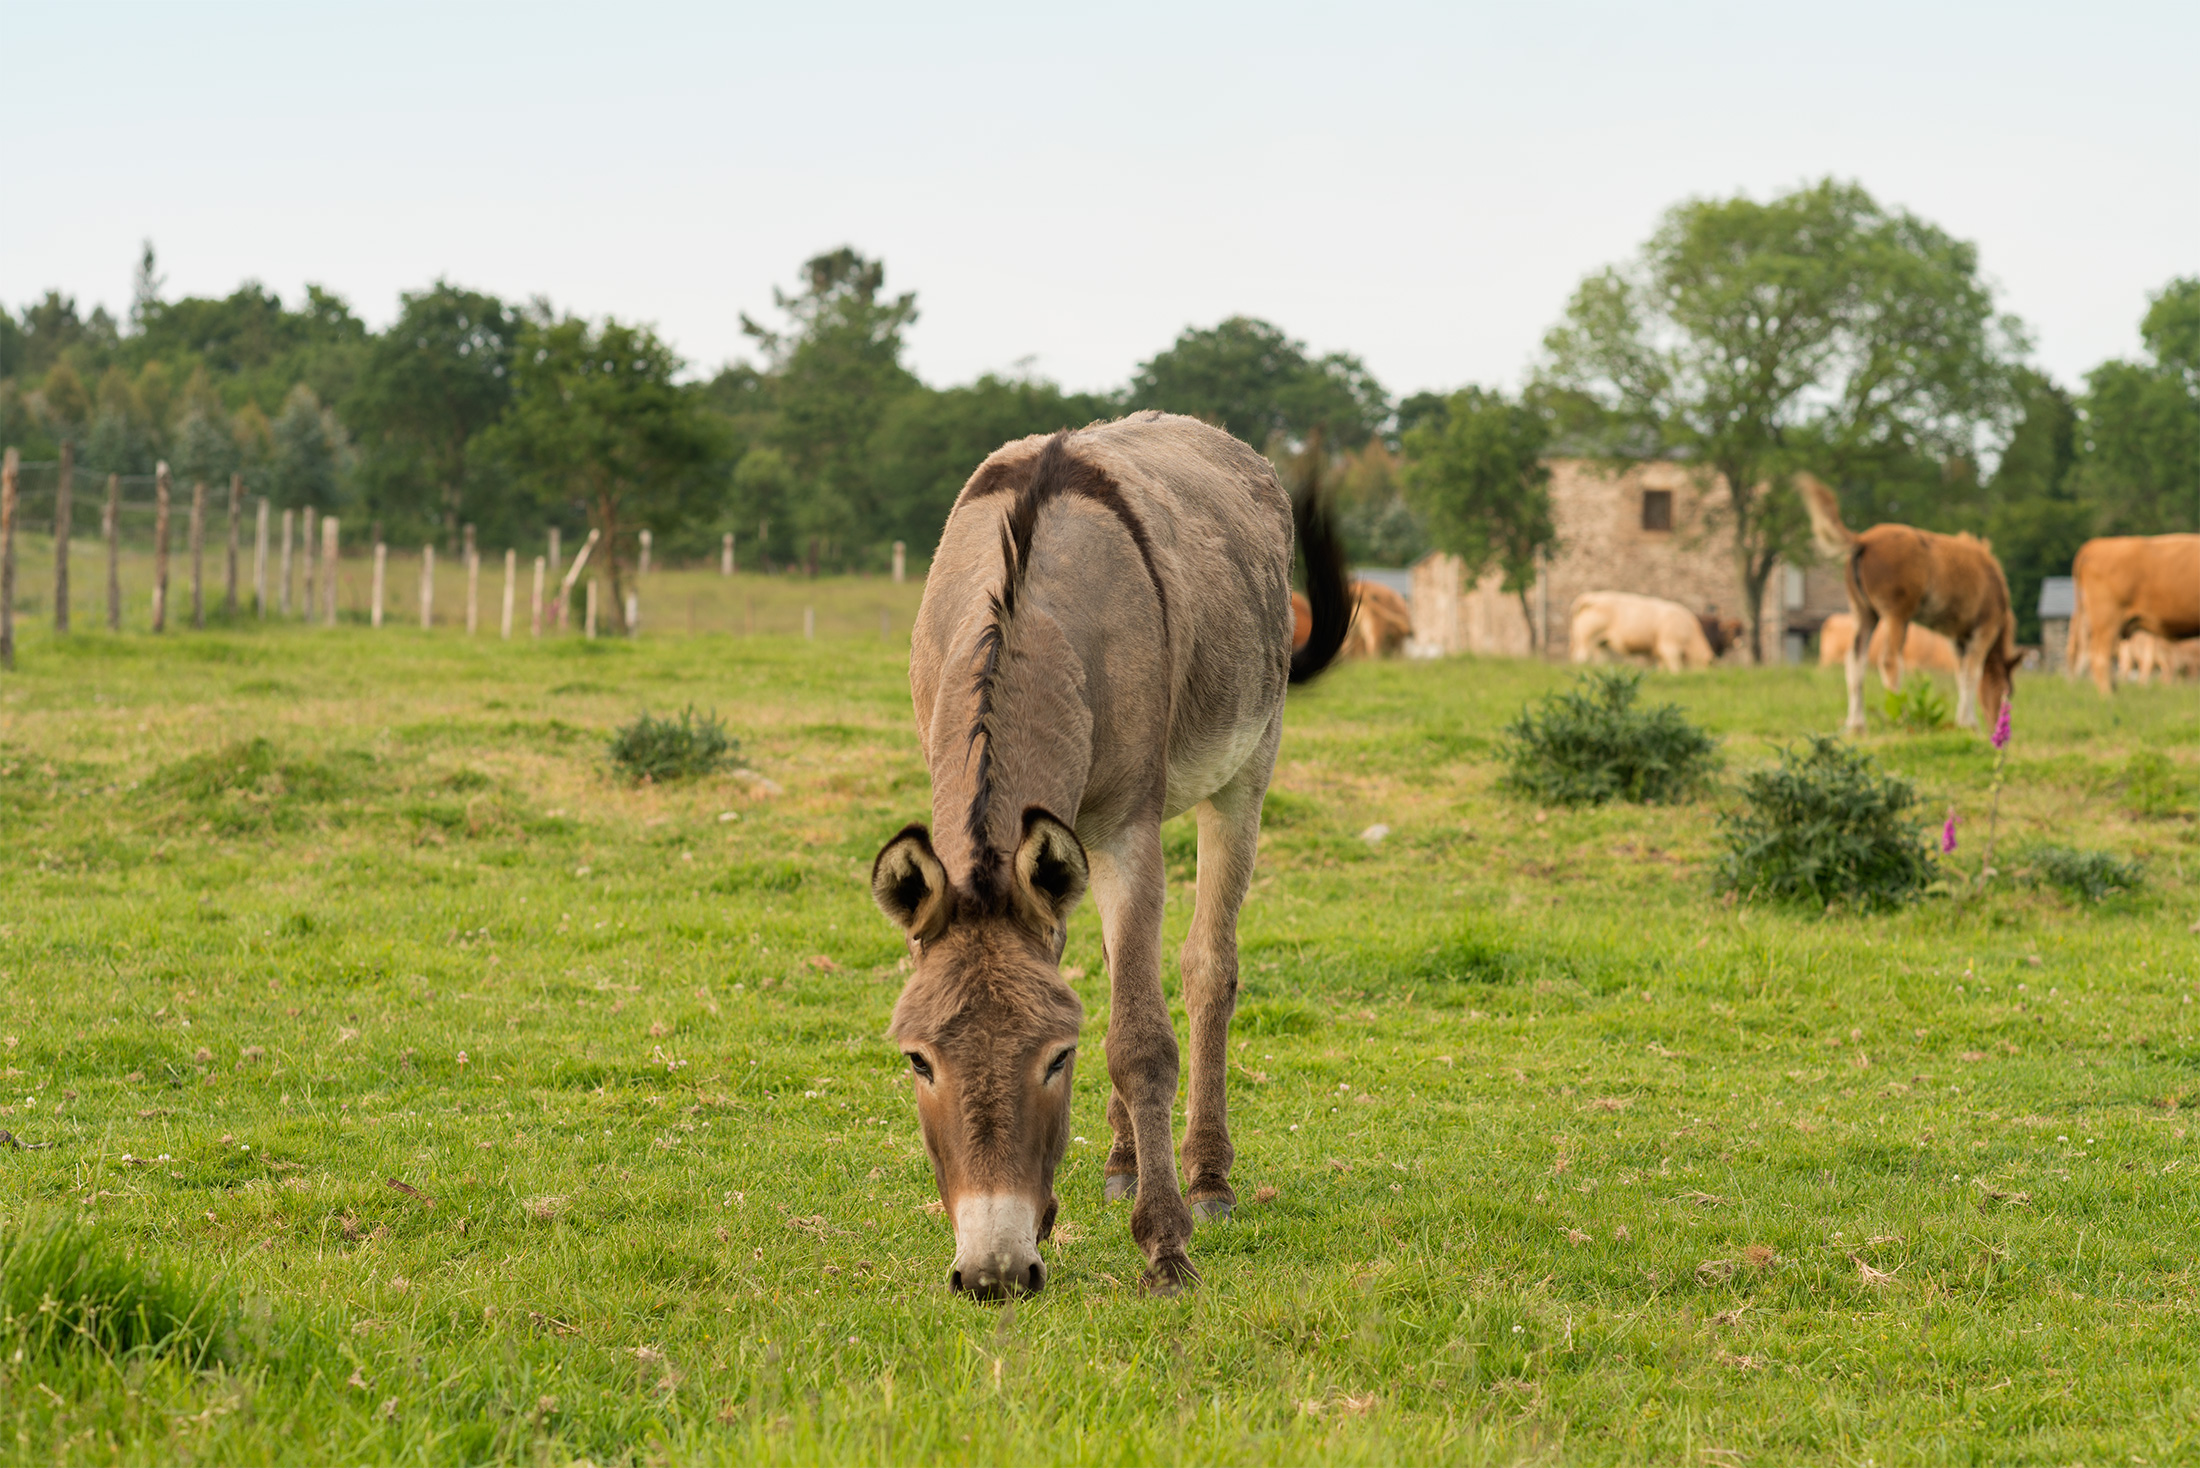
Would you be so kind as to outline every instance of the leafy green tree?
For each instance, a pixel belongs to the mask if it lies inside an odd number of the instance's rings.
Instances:
[[[2071,471],[2076,457],[2077,413],[2069,394],[2042,374],[2026,369],[2017,377],[2021,414],[1996,469],[1984,485],[1990,506],[1983,527],[2005,569],[2019,623],[2019,641],[2029,643],[2039,641],[2038,594],[2041,581],[2047,576],[2067,574],[2077,549],[2089,535],[2093,511],[2077,496]]]
[[[1306,347],[1266,321],[1234,316],[1209,329],[1186,329],[1173,345],[1141,366],[1124,394],[1126,409],[1156,408],[1203,418],[1261,449],[1276,439],[1300,445],[1318,431],[1330,443],[1363,443],[1391,417],[1386,393],[1358,358],[1340,352],[1310,359]]]
[[[1552,432],[1548,413],[1531,402],[1508,400],[1502,393],[1469,386],[1449,397],[1441,412],[1424,411],[1405,435],[1403,483],[1434,545],[1461,557],[1469,586],[1493,569],[1502,573],[1502,587],[1517,597],[1533,638],[1539,633],[1528,599],[1540,561],[1557,543],[1545,458]]]
[[[885,297],[885,266],[845,246],[805,262],[803,289],[792,296],[774,289],[774,302],[789,321],[784,329],[769,328],[743,314],[742,327],[766,358],[763,370],[731,369],[746,376],[726,384],[717,397],[751,393],[756,406],[752,442],[776,452],[791,482],[781,518],[772,522],[798,553],[802,537],[846,545],[888,539],[874,459],[874,438],[896,400],[921,392],[922,386],[902,362],[905,331],[918,317],[914,293]]]
[[[281,413],[269,428],[266,461],[262,477],[270,495],[277,504],[331,509],[339,503],[345,443],[343,429],[307,384],[300,383],[291,390]]]
[[[499,518],[485,491],[489,477],[469,452],[477,436],[499,421],[512,400],[513,346],[521,323],[500,299],[439,281],[427,290],[403,295],[399,319],[370,346],[341,412],[361,444],[359,476],[369,510],[400,522],[440,524],[448,545],[457,545],[460,524]]]
[[[2082,423],[2076,477],[2078,494],[2093,506],[2098,534],[2156,534],[2200,529],[2200,276],[2173,279],[2153,301],[2140,329],[2152,361],[2144,364],[2113,359],[2090,372],[2079,409]]]
[[[597,554],[609,573],[615,615],[624,618],[624,568],[630,539],[639,528],[676,532],[713,511],[722,484],[709,470],[723,460],[720,421],[707,410],[701,392],[676,381],[684,364],[650,330],[607,319],[599,329],[578,318],[553,318],[547,312],[522,320],[512,356],[510,409],[489,433],[488,446],[509,464],[518,482],[548,505],[581,509],[602,539]]]
[[[46,373],[41,391],[48,420],[58,434],[69,437],[77,437],[90,418],[93,403],[80,376],[67,361],[59,361]]]
[[[1919,461],[1966,460],[2013,406],[2012,365],[2024,342],[2014,319],[1997,315],[1973,247],[1904,212],[1884,209],[1859,186],[1827,180],[1761,204],[1746,198],[1689,201],[1671,210],[1632,268],[1606,270],[1585,280],[1546,342],[1551,356],[1543,385],[1567,412],[1561,427],[1613,459],[1674,457],[1727,484],[1727,501],[1714,509],[1729,531],[1753,652],[1761,661],[1764,589],[1779,560],[1807,557],[1807,520],[1790,480],[1809,467],[1851,497],[1892,472],[1910,473]]]
[[[1005,378],[987,373],[971,384],[938,391],[922,389],[895,397],[873,438],[879,520],[875,526],[882,541],[900,540],[926,552],[937,540],[957,494],[980,462],[1002,444],[1031,435],[1078,427],[1108,414],[1109,401],[1093,394],[1065,393],[1057,384],[1031,376]]]
[[[185,486],[197,479],[212,484],[225,481],[241,464],[241,456],[228,419],[215,408],[195,407],[184,416],[172,437],[173,470],[178,484]]]

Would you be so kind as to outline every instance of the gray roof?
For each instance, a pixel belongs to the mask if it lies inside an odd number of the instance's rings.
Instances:
[[[1352,569],[1349,574],[1352,579],[1368,581],[1385,586],[1397,592],[1401,596],[1410,599],[1412,592],[1412,577],[1409,569],[1358,567]]]
[[[2069,619],[2074,615],[2075,603],[2074,579],[2070,577],[2046,577],[2041,583],[2037,610],[2039,617],[2053,619]]]

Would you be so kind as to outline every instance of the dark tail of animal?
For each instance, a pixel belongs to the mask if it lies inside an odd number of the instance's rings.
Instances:
[[[1347,578],[1346,550],[1329,503],[1322,492],[1319,474],[1311,474],[1293,502],[1296,538],[1305,569],[1305,590],[1311,613],[1311,629],[1307,642],[1292,654],[1288,680],[1294,684],[1310,681],[1332,662],[1342,647],[1355,612]]]

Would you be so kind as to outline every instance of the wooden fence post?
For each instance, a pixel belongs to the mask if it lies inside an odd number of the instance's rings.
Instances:
[[[644,576],[650,573],[653,539],[651,530],[645,528],[639,531],[638,539],[639,543],[638,574]]]
[[[638,637],[639,625],[639,600],[637,590],[629,589],[626,594],[625,615],[625,634],[630,638]]]
[[[304,599],[302,611],[304,619],[310,624],[318,605],[318,569],[316,555],[316,511],[309,506],[302,511],[302,540],[301,549],[304,560]]]
[[[547,556],[549,573],[553,578],[559,574],[560,564],[560,528],[553,526],[548,529],[548,552]]]
[[[280,562],[280,586],[279,613],[284,619],[290,617],[293,610],[295,581],[294,538],[296,511],[286,508],[282,513],[282,538]]]
[[[895,541],[892,548],[892,580],[894,584],[903,584],[905,580],[906,560],[906,544],[902,541]]]
[[[228,506],[228,534],[224,608],[226,617],[233,621],[237,615],[239,596],[240,510],[242,491],[242,473],[232,473]]]
[[[70,630],[69,550],[72,526],[74,451],[73,442],[65,440],[61,443],[54,521],[55,574],[54,581],[54,630],[57,635],[66,635]]]
[[[593,548],[599,537],[600,532],[592,528],[560,583],[556,601],[556,614],[558,626],[562,632],[569,624],[569,608],[572,589],[586,566]]]
[[[323,516],[322,521],[322,577],[324,586],[325,626],[333,628],[337,623],[338,577],[340,522],[336,516]]]
[[[370,626],[378,629],[383,625],[384,615],[387,550],[386,543],[377,542],[374,547],[370,603]]]
[[[15,666],[14,611],[15,589],[15,523],[17,510],[20,455],[16,447],[10,445],[0,457],[0,668],[12,670]]]
[[[597,636],[598,608],[598,578],[591,576],[586,582],[585,637],[592,640]]]
[[[268,583],[267,579],[269,552],[270,506],[266,496],[258,496],[255,523],[255,544],[253,578],[256,616],[264,621],[268,611]]]
[[[165,460],[156,463],[155,573],[152,600],[152,632],[164,632],[167,599],[172,481],[169,468]]]
[[[478,628],[478,602],[480,559],[477,551],[470,546],[466,551],[466,632],[469,637],[476,635]],[[468,537],[471,541],[471,527],[468,527]]]
[[[432,627],[434,591],[434,547],[432,542],[424,545],[419,594],[420,614],[420,625],[424,630]]]
[[[814,606],[806,606],[804,612],[804,638],[809,639],[814,639],[815,633],[815,613]]]
[[[516,550],[508,548],[505,557],[503,591],[501,609],[501,638],[508,641],[512,637],[515,606],[517,567]]]
[[[721,576],[730,577],[734,574],[735,558],[735,538],[733,532],[725,532],[722,539]]]
[[[119,541],[120,475],[112,473],[108,476],[107,497],[103,517],[103,529],[107,553],[107,601],[109,630],[113,632],[121,631],[122,605],[119,571]]]
[[[538,638],[542,635],[544,619],[544,591],[546,571],[546,559],[538,556],[534,560],[533,585],[531,608],[531,637]]]
[[[194,479],[191,506],[188,524],[188,537],[191,556],[191,584],[192,626],[196,629],[204,629],[203,564],[205,508],[206,494],[203,479]]]

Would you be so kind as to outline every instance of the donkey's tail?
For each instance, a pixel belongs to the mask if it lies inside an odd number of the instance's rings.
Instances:
[[[1333,661],[1343,646],[1355,610],[1347,581],[1346,549],[1328,501],[1322,492],[1319,475],[1314,473],[1294,499],[1293,512],[1297,543],[1305,565],[1306,593],[1311,613],[1311,631],[1306,643],[1292,654],[1288,680],[1294,684],[1310,681]]]

